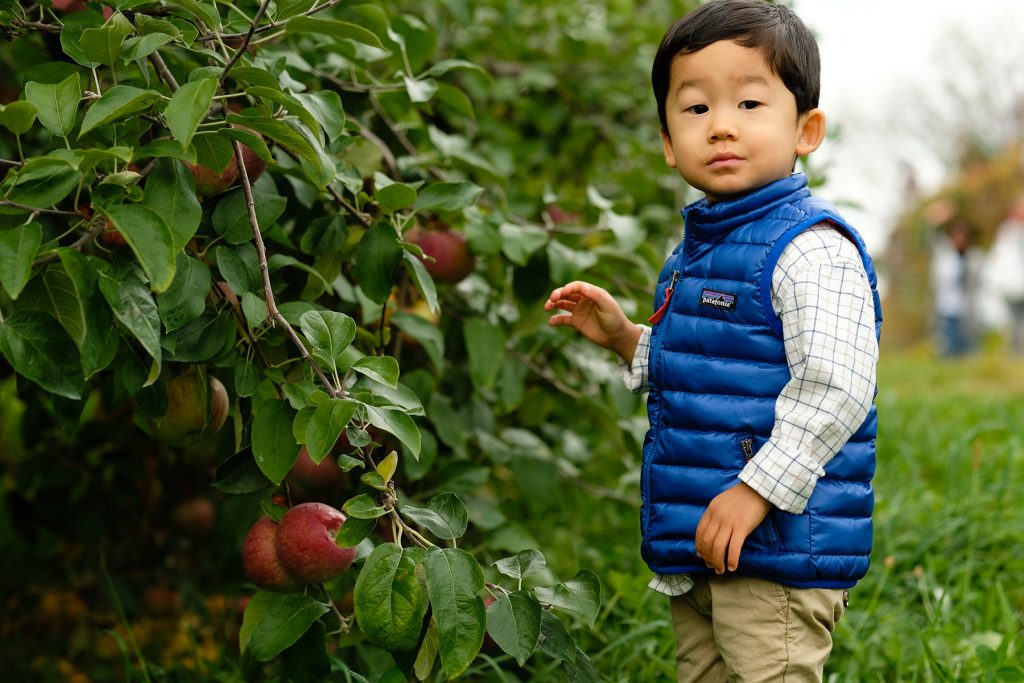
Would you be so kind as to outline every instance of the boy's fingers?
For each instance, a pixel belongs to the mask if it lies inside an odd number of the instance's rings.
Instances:
[[[734,532],[729,544],[728,561],[728,567],[729,571],[735,571],[738,567],[741,551],[745,541],[745,536]]]

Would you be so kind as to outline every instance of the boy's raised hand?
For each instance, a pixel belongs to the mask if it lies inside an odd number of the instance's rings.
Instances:
[[[603,288],[581,281],[573,281],[553,291],[543,306],[546,311],[560,310],[567,312],[554,315],[548,320],[551,326],[571,326],[588,339],[603,347],[613,350],[628,363],[632,362],[633,356],[642,331],[640,327],[630,321],[612,296]]]
[[[766,517],[772,505],[753,489],[742,481],[713,498],[696,528],[696,553],[706,564],[718,574],[737,569],[742,548],[746,538]]]

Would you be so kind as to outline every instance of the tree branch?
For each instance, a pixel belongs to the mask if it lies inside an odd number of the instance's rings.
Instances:
[[[149,56],[160,78],[165,82],[172,93],[178,90],[179,86],[176,80],[159,53],[159,51],[155,51]]]
[[[264,296],[271,324],[280,324],[323,384],[331,397],[340,397],[344,393],[333,386],[317,362],[313,359],[302,340],[280,312],[277,307],[270,280],[266,249],[255,210],[255,202],[251,184],[245,166],[241,142],[233,140],[233,148],[246,201],[249,220],[252,229],[259,262],[259,266],[264,286]],[[264,9],[269,0],[264,0]]]
[[[286,24],[287,20],[283,22],[272,22],[247,33],[221,34],[211,33],[197,38],[204,42],[208,42],[219,39],[236,39],[269,32]],[[341,0],[330,0],[322,5],[316,6],[297,16],[310,16],[338,4]],[[261,16],[259,12],[253,22],[254,27]]]
[[[247,49],[253,37],[257,30],[257,26],[259,22],[265,14],[270,3],[270,0],[263,0],[259,8],[250,25],[249,30],[244,34],[244,39],[224,68],[218,82],[218,88],[223,88],[224,83],[233,67],[241,58]]]
[[[81,215],[77,212],[55,209],[41,208],[33,207],[5,200],[0,201],[0,206],[5,207],[9,207],[23,210],[31,212],[65,216],[73,216],[78,217]]]

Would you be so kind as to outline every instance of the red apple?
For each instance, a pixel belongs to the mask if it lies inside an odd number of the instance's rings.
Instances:
[[[348,475],[338,467],[334,456],[328,455],[318,464],[311,459],[305,446],[303,446],[288,476],[293,497],[301,501],[312,501],[342,489],[347,489],[350,483]]]
[[[207,498],[200,496],[183,501],[174,508],[171,514],[171,522],[174,529],[187,536],[197,538],[206,536],[213,531],[216,518],[216,511],[212,502]]]
[[[355,558],[355,549],[338,547],[335,540],[336,534],[347,519],[341,512],[326,504],[311,502],[295,506],[286,513],[278,526],[276,548],[281,564],[289,574],[299,581],[307,583],[322,583],[337,577],[349,568]]]
[[[200,374],[195,367],[190,367],[182,373],[169,378],[166,386],[168,405],[167,410],[158,422],[157,434],[162,438],[171,441],[179,440],[193,433],[201,432],[208,424],[209,397],[207,387],[202,383]]]
[[[414,229],[407,234],[407,239],[416,244],[433,260],[424,259],[424,265],[435,281],[445,284],[456,284],[473,272],[475,263],[472,255],[468,249],[467,239],[464,234],[448,229],[430,229],[423,231]]]
[[[244,540],[242,551],[243,568],[247,576],[258,586],[267,590],[283,592],[295,588],[298,582],[285,570],[280,561],[277,550],[277,537],[280,526],[268,517],[262,517],[251,527]]]
[[[499,649],[492,637],[485,631],[483,643],[481,649],[486,652],[494,652]],[[485,610],[497,600],[493,595],[488,594],[484,598],[484,604]]]
[[[204,165],[185,162],[194,177],[197,196],[203,197],[221,193],[228,189],[236,180],[238,176],[237,160],[233,155],[227,165],[219,172]]]
[[[219,431],[226,421],[229,407],[229,399],[227,391],[223,383],[215,377],[209,376],[209,407],[210,413],[209,426],[213,432]]]
[[[117,229],[107,223],[102,232],[97,235],[97,241],[105,247],[109,249],[120,249],[127,246],[127,241],[123,234]]]

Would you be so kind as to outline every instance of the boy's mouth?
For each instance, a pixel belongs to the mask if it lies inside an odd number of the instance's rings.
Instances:
[[[711,167],[726,167],[733,166],[742,161],[742,157],[730,152],[721,152],[714,155],[709,161],[707,165]]]

